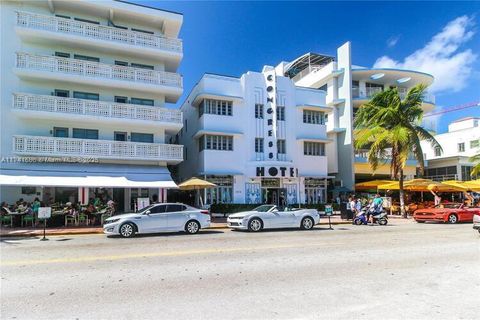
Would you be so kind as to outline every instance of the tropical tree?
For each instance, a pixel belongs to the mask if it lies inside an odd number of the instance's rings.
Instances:
[[[355,132],[355,140],[354,145],[356,149],[369,148],[368,161],[374,173],[380,164],[390,162],[390,173],[392,180],[399,180],[400,206],[402,216],[406,218],[404,186],[404,168],[410,155],[414,155],[420,166],[420,172],[423,176],[424,168],[424,159],[420,141],[425,140],[431,143],[432,147],[441,147],[432,135],[421,126],[423,111],[421,107],[426,88],[424,84],[419,84],[408,91],[404,99],[401,98],[397,89],[393,88],[377,93],[370,101],[359,108],[354,120]]]
[[[469,160],[470,161],[474,163],[474,167],[472,168],[471,175],[473,177],[479,176],[480,174],[480,153],[471,157]]]

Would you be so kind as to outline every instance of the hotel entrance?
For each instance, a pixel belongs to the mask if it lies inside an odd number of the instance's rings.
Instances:
[[[262,203],[267,204],[271,204],[283,207],[287,205],[286,193],[286,189],[281,187],[281,183],[279,178],[262,178],[261,183],[262,199]]]

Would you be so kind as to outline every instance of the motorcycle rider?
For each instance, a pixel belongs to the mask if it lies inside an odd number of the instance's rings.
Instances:
[[[383,200],[378,193],[377,193],[374,198],[372,203],[373,207],[373,210],[369,210],[368,215],[368,217],[369,223],[373,225],[373,215],[380,213],[382,209]]]

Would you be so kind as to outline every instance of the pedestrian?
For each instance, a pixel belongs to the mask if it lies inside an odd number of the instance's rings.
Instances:
[[[355,216],[356,214],[356,205],[355,198],[353,195],[352,197],[350,197],[349,202],[350,212],[351,213],[350,215],[352,220]]]
[[[430,191],[434,197],[434,205],[436,206],[440,205],[440,204],[442,200],[442,199],[439,193],[437,193],[432,190],[430,190]]]

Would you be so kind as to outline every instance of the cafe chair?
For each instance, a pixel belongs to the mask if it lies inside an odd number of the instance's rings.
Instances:
[[[29,221],[30,223],[31,221],[32,227],[35,227],[35,216],[33,215],[23,215],[21,218],[21,226],[23,227],[25,222],[26,225]]]
[[[77,225],[77,220],[75,215],[65,215],[65,226],[68,226],[68,223],[72,224]]]
[[[13,228],[13,219],[12,215],[2,215],[0,221],[2,225],[7,224],[5,223],[9,223],[11,228],[12,226]]]
[[[89,223],[89,219],[88,216],[82,213],[81,212],[78,216],[77,226],[78,225],[81,223],[85,223],[88,227]]]

